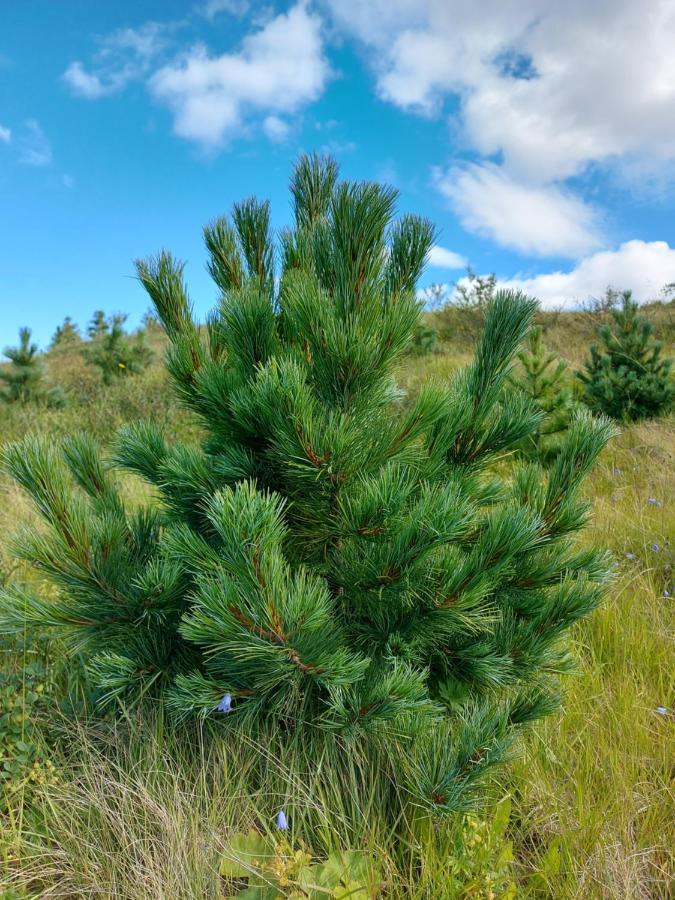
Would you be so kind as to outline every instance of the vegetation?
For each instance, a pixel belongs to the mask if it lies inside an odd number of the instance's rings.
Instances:
[[[598,332],[603,346],[592,345],[590,358],[579,376],[585,387],[585,401],[592,409],[606,414],[617,420],[632,421],[653,417],[669,410],[675,397],[675,386],[670,378],[672,359],[661,357],[661,344],[653,339],[653,325],[647,318],[639,314],[637,305],[629,290],[622,293],[622,306],[611,311],[613,325],[603,325]]]
[[[434,237],[430,223],[412,216],[393,222],[394,191],[371,184],[339,183],[332,159],[302,158],[294,173],[295,230],[284,233],[281,277],[275,278],[268,205],[248,200],[205,230],[212,274],[223,294],[203,337],[191,316],[180,265],[165,253],[137,267],[169,338],[168,369],[183,400],[203,421],[203,446],[169,446],[151,422],[125,430],[116,449],[117,464],[149,481],[161,499],[135,511],[127,506],[89,436],[70,436],[59,449],[30,437],[4,449],[6,469],[30,495],[48,528],[25,533],[17,549],[58,588],[57,601],[17,588],[3,595],[6,627],[58,626],[85,657],[99,698],[132,704],[162,697],[176,715],[219,719],[258,738],[269,728],[340,760],[333,748],[338,736],[405,789],[406,806],[390,806],[402,796],[382,793],[379,815],[396,823],[409,805],[449,813],[467,808],[523,729],[558,705],[558,674],[569,666],[567,631],[598,604],[608,565],[604,553],[576,549],[573,542],[587,515],[578,488],[613,431],[608,423],[579,414],[574,419],[547,476],[535,466],[518,466],[509,478],[496,479],[489,466],[539,428],[537,417],[519,395],[503,396],[504,381],[536,308],[536,302],[509,292],[497,292],[486,313],[486,326],[474,360],[450,385],[425,385],[410,408],[398,405],[392,369],[409,345],[420,316],[414,286]],[[108,346],[119,324],[115,321],[95,345]]]
[[[79,329],[70,316],[66,316],[62,324],[57,327],[51,340],[50,349],[69,344],[75,343],[80,341],[81,337]]]
[[[104,384],[109,385],[117,378],[138,374],[146,368],[153,353],[147,345],[142,331],[137,332],[132,339],[125,332],[123,326],[127,315],[115,314],[106,319],[100,320],[97,313],[89,330],[91,339],[82,349],[85,360],[91,365],[100,369]]]
[[[4,383],[5,387],[0,387],[0,399],[7,403],[45,403],[50,406],[55,407],[65,405],[65,396],[59,388],[46,389],[44,385],[45,373],[44,367],[39,357],[37,344],[31,343],[31,329],[22,327],[19,332],[20,344],[16,347],[7,347],[3,352],[11,364],[0,369],[0,383]]]
[[[405,782],[392,784],[386,746],[339,738],[323,741],[322,751],[270,719],[247,737],[229,713],[176,727],[166,719],[163,703],[123,704],[117,713],[94,710],[101,683],[82,663],[85,655],[49,629],[23,627],[0,639],[0,895],[9,898],[68,896],[207,898],[262,888],[279,897],[307,890],[308,871],[332,894],[364,888],[394,898],[453,897],[646,898],[669,897],[675,877],[672,777],[672,675],[673,517],[675,434],[672,417],[627,424],[601,455],[586,489],[592,508],[589,529],[576,541],[579,552],[596,545],[612,548],[613,586],[602,608],[570,629],[577,672],[567,686],[564,710],[539,724],[520,745],[506,780],[494,772],[476,814],[452,813],[432,823],[423,810],[410,804]],[[110,438],[120,425],[136,431],[149,418],[165,433],[167,445],[200,455],[207,431],[187,404],[179,404],[158,361],[169,340],[162,329],[151,328],[146,335],[155,360],[133,379],[115,379],[107,386],[85,362],[77,344],[62,343],[44,356],[51,376],[69,392],[67,408],[13,402],[2,406],[0,446],[34,433],[38,443],[87,449],[71,435],[83,429],[105,459],[116,453]],[[428,380],[456,381],[471,359],[461,327],[443,337],[436,354],[400,356],[391,370],[402,415],[415,406]],[[536,313],[547,345],[576,367],[598,319],[611,315],[602,311],[591,317],[584,313]],[[0,541],[0,584],[14,582],[26,597],[36,596],[57,607],[67,592],[57,591],[39,569],[16,560],[6,537]],[[23,522],[35,533],[41,527],[15,482],[0,474],[0,525],[5,536]],[[158,494],[132,473],[104,468],[130,519],[139,520]],[[643,307],[672,354],[674,304]],[[484,471],[508,483],[519,466],[514,455],[496,458]],[[245,854],[251,829],[271,852],[254,864]],[[101,539],[115,519],[88,516]],[[386,807],[404,811],[396,824],[381,813]],[[410,762],[416,761],[412,747],[397,737]],[[280,810],[288,829],[278,829]]]
[[[513,372],[508,380],[507,390],[514,389],[529,399],[541,416],[536,427],[520,448],[526,457],[536,459],[545,464],[552,462],[561,446],[561,440],[571,424],[575,409],[579,407],[574,401],[572,389],[568,379],[568,367],[566,362],[547,350],[544,345],[541,326],[535,326],[530,332],[525,347],[517,353],[521,366]]]
[[[286,809],[294,848],[306,845],[317,863],[341,848],[373,854],[392,897],[444,897],[452,865],[455,896],[481,896],[474,883],[488,873],[499,897],[515,879],[518,897],[580,898],[667,897],[675,873],[670,744],[673,725],[670,633],[673,585],[673,516],[675,432],[671,418],[628,426],[605,450],[586,489],[594,511],[584,543],[610,547],[617,565],[613,588],[601,609],[573,629],[578,672],[567,686],[564,711],[545,721],[525,743],[508,776],[513,809],[504,840],[485,837],[495,814],[489,805],[475,817],[480,842],[457,840],[463,817],[393,839],[375,812],[378,786],[367,780],[334,781],[328,761],[304,763],[292,747],[283,752],[274,737],[262,748],[201,728],[189,737],[166,727],[159,708],[104,721],[87,719],[91,686],[76,656],[65,657],[62,644],[45,633],[21,634],[0,644],[0,669],[11,679],[12,715],[24,716],[30,751],[24,775],[5,796],[6,812],[0,818],[0,894],[11,897],[82,895],[199,898],[217,896],[222,884],[218,871],[232,835],[252,829],[274,835],[277,810]],[[8,405],[0,422],[0,443],[19,438],[30,429],[53,441],[82,428],[105,448],[117,427],[150,418],[161,424],[170,440],[191,443],[202,434],[191,413],[174,399],[159,361],[167,338],[160,331],[149,336],[155,360],[142,375],[106,386],[86,367],[77,347],[62,347],[46,356],[51,371],[73,399],[66,409],[41,408],[38,418],[21,404]],[[396,382],[413,398],[429,376],[447,380],[468,358],[459,345],[445,342],[434,355],[406,358],[395,370]],[[548,343],[575,365],[594,328],[584,313],[538,313]],[[11,481],[0,477],[0,525],[7,536],[21,521],[35,521],[21,493]],[[44,593],[50,589],[41,575],[23,564],[17,569],[6,540],[0,542],[0,572]],[[671,354],[675,332],[671,305],[647,308]],[[134,509],[147,501],[147,492],[137,479],[125,475],[117,484]],[[475,851],[487,841],[493,849],[482,863]],[[499,862],[509,841],[513,844],[512,863]],[[37,759],[40,775],[29,775]]]

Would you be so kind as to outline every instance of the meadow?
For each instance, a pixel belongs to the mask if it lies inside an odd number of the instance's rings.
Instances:
[[[339,784],[322,775],[330,760],[308,761],[269,734],[262,748],[221,740],[204,729],[176,735],[159,709],[142,715],[137,709],[102,718],[92,714],[80,659],[65,657],[58,640],[42,633],[0,638],[0,753],[8,773],[0,799],[0,897],[56,897],[197,898],[224,896],[229,887],[219,868],[233,831],[247,831],[262,808],[272,810],[292,792],[294,853],[302,842],[317,859],[348,846],[374,861],[386,897],[440,897],[663,898],[672,896],[675,876],[675,807],[673,792],[673,595],[675,466],[675,420],[671,417],[624,427],[603,454],[585,488],[594,511],[581,540],[611,549],[616,570],[603,606],[575,629],[576,672],[567,678],[563,709],[536,727],[491,791],[491,802],[471,817],[412,830],[408,846],[398,846],[377,819],[377,797],[383,785],[365,783],[359,759],[354,759],[351,781]],[[146,335],[155,357],[145,373],[103,386],[97,373],[84,365],[78,346],[64,346],[45,355],[50,377],[67,391],[70,401],[62,410],[9,405],[0,412],[0,444],[33,431],[54,439],[85,429],[105,447],[122,424],[149,418],[163,426],[169,438],[196,439],[199,426],[174,398],[162,365],[164,334],[153,326]],[[470,357],[473,323],[456,310],[428,317],[442,337],[433,353],[407,357],[396,375],[401,388],[412,397],[427,376],[448,377]],[[9,535],[34,515],[19,489],[3,476],[0,482],[0,579],[34,582],[39,576],[12,558]],[[597,326],[597,317],[584,313],[540,313],[545,342],[577,368]],[[672,354],[675,336],[675,305],[652,306],[650,313],[666,350]],[[132,498],[146,489],[130,477],[124,489]]]

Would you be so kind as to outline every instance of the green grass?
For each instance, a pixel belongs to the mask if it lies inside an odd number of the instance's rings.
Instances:
[[[43,755],[55,764],[58,781],[34,779],[13,792],[0,819],[0,897],[50,897],[199,898],[219,896],[218,862],[233,830],[269,824],[280,805],[287,805],[296,834],[319,856],[342,844],[375,857],[389,897],[478,897],[509,896],[470,869],[478,863],[457,859],[457,821],[435,829],[410,820],[405,840],[394,840],[377,815],[384,777],[367,780],[357,756],[341,781],[328,757],[321,767],[276,745],[272,735],[263,748],[195,734],[190,742],[177,739],[158,714],[149,720],[85,721],[76,726],[46,703],[35,731],[46,735]],[[511,793],[513,808],[508,837],[513,843],[517,896],[564,898],[667,898],[675,881],[675,809],[672,778],[675,721],[673,679],[673,603],[673,554],[675,479],[675,422],[671,418],[624,429],[604,454],[586,488],[594,513],[582,540],[611,548],[618,563],[604,607],[575,629],[578,672],[568,678],[562,711],[537,728],[521,749],[499,790]],[[74,349],[49,355],[50,374],[68,388],[72,402],[65,410],[8,409],[0,422],[0,443],[36,429],[55,438],[84,427],[105,444],[123,422],[150,417],[162,423],[175,438],[191,440],[199,429],[172,397],[161,366],[162,335],[153,334],[157,358],[146,374],[103,389]],[[36,576],[12,562],[6,536],[31,514],[19,491],[0,479],[0,575],[29,579]],[[403,390],[414,393],[425,377],[446,378],[469,354],[448,338],[441,353],[409,360],[397,374]],[[45,649],[28,642],[26,647],[5,648],[0,667],[18,675],[30,654],[47,656],[58,690],[78,696],[78,667],[65,663],[56,643]],[[587,318],[561,315],[549,322],[548,340],[577,364],[588,330]],[[661,335],[672,345],[672,313],[664,306]],[[467,865],[464,889],[450,888],[452,872]]]

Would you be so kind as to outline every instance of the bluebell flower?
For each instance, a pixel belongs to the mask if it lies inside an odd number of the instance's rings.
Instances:
[[[669,598],[670,596],[670,592],[668,589],[664,589],[663,593],[663,597],[665,598]]]
[[[651,550],[654,552],[659,552],[661,548],[660,549],[660,545],[657,543],[652,543],[651,546]]]
[[[662,706],[658,706],[655,711],[659,714],[664,716],[668,714],[668,709]]]
[[[625,555],[627,560],[631,561],[635,559],[635,555],[631,552],[627,552]]]
[[[284,810],[280,810],[277,815],[276,820],[276,825],[277,829],[283,831],[288,830],[288,824],[286,816]]]
[[[229,713],[232,708],[232,697],[230,693],[225,693],[222,698],[216,710],[223,713]]]

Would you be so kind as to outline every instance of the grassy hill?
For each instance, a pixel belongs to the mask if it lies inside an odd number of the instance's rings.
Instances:
[[[506,837],[513,843],[512,877],[518,885],[510,895],[467,874],[465,893],[445,894],[451,856],[439,833],[420,840],[421,868],[405,870],[376,826],[364,828],[363,845],[379,857],[391,897],[534,896],[557,898],[666,898],[675,879],[672,772],[674,710],[672,637],[675,504],[675,421],[671,418],[625,428],[606,451],[587,485],[594,516],[582,540],[611,548],[616,561],[616,575],[603,608],[576,629],[577,674],[569,679],[565,707],[532,735],[511,767],[508,781],[495,787],[511,795],[512,813]],[[75,736],[67,718],[64,732],[52,704],[42,704],[26,664],[48,667],[36,679],[78,690],[77,662],[65,664],[59,645],[28,634],[22,643],[0,643],[3,703],[16,700],[18,713],[46,723],[50,735],[37,754],[39,776],[26,778],[0,805],[0,896],[217,897],[222,888],[216,869],[225,834],[234,821],[241,828],[254,813],[255,799],[238,797],[238,755],[199,744],[194,758],[176,748],[158,720],[83,725]],[[66,388],[70,402],[64,410],[14,406],[0,409],[0,444],[31,431],[57,438],[77,430],[88,430],[105,446],[124,422],[150,418],[162,425],[170,439],[190,440],[198,434],[198,426],[174,399],[162,366],[165,337],[153,328],[147,336],[156,356],[147,371],[104,388],[96,371],[86,367],[77,345],[57,349],[45,355],[50,380]],[[475,321],[455,309],[428,316],[442,335],[438,353],[406,359],[398,374],[400,385],[412,395],[427,376],[447,377],[470,356]],[[583,359],[599,319],[585,313],[540,313],[546,343],[576,367]],[[31,515],[17,488],[0,478],[0,576],[31,580],[37,576],[12,561],[7,536]],[[338,809],[341,785],[333,797],[313,795],[311,774],[298,789],[337,836],[342,834]],[[659,339],[672,354],[675,341],[675,304],[650,309]],[[324,833],[314,836],[321,848],[330,842]],[[142,488],[131,479],[126,487],[132,493]],[[269,768],[281,765],[270,750]],[[480,817],[490,822],[493,812],[486,808]],[[31,722],[20,724],[28,740]]]

